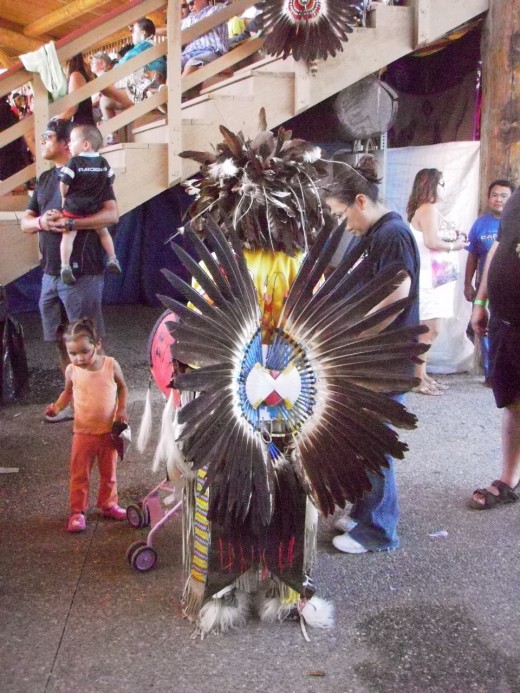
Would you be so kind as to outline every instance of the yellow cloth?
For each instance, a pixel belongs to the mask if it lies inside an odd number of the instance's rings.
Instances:
[[[228,37],[231,39],[239,35],[245,31],[246,26],[244,20],[240,17],[232,17],[228,22]]]
[[[303,259],[303,253],[299,252],[293,258],[281,251],[274,252],[267,249],[258,249],[252,250],[244,249],[243,254],[257,292],[258,300],[262,315],[262,333],[264,342],[269,342],[273,329],[277,327],[281,312],[290,288],[296,277]],[[193,279],[192,284],[195,289],[209,301],[198,282]],[[189,303],[188,308],[195,309],[193,304]],[[204,263],[200,263],[202,268],[206,270]]]
[[[273,329],[277,327],[281,312],[289,291],[296,277],[303,259],[303,253],[301,252],[292,257],[281,251],[274,252],[267,249],[260,249],[250,250],[244,249],[244,255],[247,266],[252,276],[257,292],[260,307],[262,314],[262,329],[264,341],[269,341]]]
[[[117,385],[114,379],[114,358],[105,356],[102,368],[96,371],[91,371],[72,365],[72,377],[74,404],[74,424],[73,429],[75,433],[102,434],[110,432],[114,420],[117,402]]]

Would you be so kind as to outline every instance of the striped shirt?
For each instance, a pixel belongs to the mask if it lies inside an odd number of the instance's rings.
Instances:
[[[188,53],[192,51],[204,49],[222,54],[227,52],[229,43],[227,26],[227,22],[224,22],[193,41],[184,47],[183,53]],[[218,5],[214,6],[208,5],[198,12],[192,12],[182,21],[181,28],[182,30],[186,29],[202,19],[215,13],[223,9],[225,5]]]

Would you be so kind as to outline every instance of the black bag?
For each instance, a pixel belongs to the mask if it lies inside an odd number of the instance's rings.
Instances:
[[[7,314],[7,304],[5,288],[0,285],[0,334],[1,338],[0,353],[0,403],[5,404],[12,403],[18,398],[24,395],[28,388],[29,374],[24,340],[23,329],[19,322]]]

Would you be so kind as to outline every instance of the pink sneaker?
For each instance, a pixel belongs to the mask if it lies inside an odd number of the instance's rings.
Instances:
[[[67,526],[67,531],[70,533],[76,533],[81,532],[86,530],[86,523],[85,516],[81,513],[73,513],[69,518]]]
[[[118,505],[113,505],[108,508],[102,509],[102,515],[105,517],[120,521],[126,520],[127,518],[126,509],[122,508]]]

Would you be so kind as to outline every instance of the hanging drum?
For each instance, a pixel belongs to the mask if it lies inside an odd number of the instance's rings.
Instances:
[[[171,348],[175,341],[170,332],[169,323],[177,322],[178,318],[176,314],[167,309],[157,320],[151,332],[148,343],[148,352],[151,374],[158,388],[168,397],[171,391],[171,382],[176,370],[175,364],[172,357]],[[174,403],[175,407],[180,407],[180,393],[174,389]]]
[[[337,95],[334,105],[334,110],[337,116],[343,136],[349,141],[362,140],[387,132],[392,125],[397,114],[398,95],[390,86],[374,77],[370,77],[359,81],[343,90]]]

